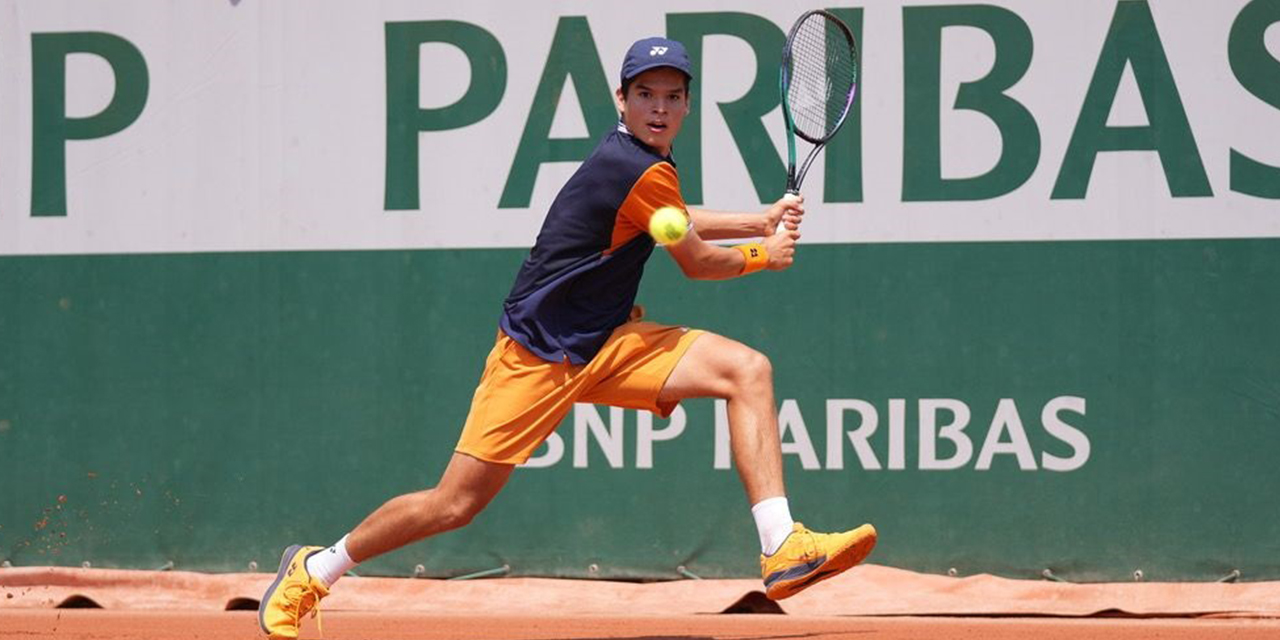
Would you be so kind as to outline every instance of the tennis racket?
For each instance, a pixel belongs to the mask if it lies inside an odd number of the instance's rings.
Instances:
[[[782,54],[780,73],[780,88],[788,150],[787,195],[796,196],[812,162],[843,125],[857,92],[859,56],[856,41],[849,27],[832,13],[822,10],[812,10],[801,15],[789,32]],[[814,146],[802,164],[796,165],[797,136]],[[778,232],[784,231],[783,225],[778,224]]]

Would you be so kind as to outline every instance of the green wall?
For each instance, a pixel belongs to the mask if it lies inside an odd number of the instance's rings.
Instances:
[[[836,529],[872,520],[883,538],[871,561],[910,569],[1036,577],[1044,567],[1069,580],[1127,580],[1137,568],[1150,579],[1215,579],[1239,568],[1245,579],[1280,578],[1280,522],[1274,499],[1280,480],[1280,240],[830,245],[803,246],[794,270],[721,283],[687,282],[659,251],[640,295],[653,320],[704,327],[748,343],[773,357],[779,399],[795,399],[822,468],[805,470],[798,455],[786,456],[793,514],[817,529]],[[329,544],[389,496],[434,484],[450,454],[522,250],[472,250],[36,257],[0,257],[0,557],[16,565],[80,565],[231,571],[255,561],[270,570],[287,543]],[[655,445],[653,469],[635,468],[633,412],[627,412],[626,464],[614,470],[594,443],[585,469],[572,466],[572,423],[561,428],[568,451],[551,469],[518,469],[506,491],[469,527],[361,566],[365,573],[407,575],[421,562],[429,575],[454,575],[508,564],[520,575],[674,578],[679,564],[703,576],[749,576],[757,567],[754,529],[734,471],[714,468],[713,402],[692,401],[683,435]],[[1038,469],[1021,470],[1014,455],[996,455],[990,469],[919,470],[917,401],[953,397],[968,406],[975,460],[1001,398],[1014,400]],[[878,408],[881,426],[869,443],[886,467],[889,400],[905,400],[905,469],[864,470],[846,442],[843,469],[826,468],[827,399],[863,399]],[[1043,469],[1041,454],[1067,457],[1072,450],[1040,427],[1041,407],[1061,395],[1085,398],[1087,412],[1062,416],[1090,441],[1088,462],[1066,473]]]

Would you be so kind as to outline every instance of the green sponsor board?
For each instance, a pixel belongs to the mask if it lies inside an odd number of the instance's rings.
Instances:
[[[1245,579],[1280,578],[1280,525],[1272,494],[1280,482],[1280,359],[1279,240],[1256,239],[1162,242],[966,243],[805,246],[794,270],[720,283],[687,282],[659,251],[640,294],[652,320],[707,328],[750,344],[773,357],[793,513],[816,529],[835,529],[873,521],[883,534],[873,562],[925,571],[1036,577],[1047,567],[1068,580],[1128,579],[1139,568],[1150,579],[1215,579],[1239,568]],[[0,557],[13,563],[214,570],[270,569],[287,543],[331,543],[388,497],[432,485],[450,456],[522,250],[471,250],[35,257],[0,257]],[[469,527],[369,562],[364,573],[454,575],[508,565],[519,575],[675,578],[680,564],[703,576],[750,576],[756,571],[756,540],[745,499],[726,458],[722,412],[709,400],[687,402],[671,421],[580,405],[539,458],[546,467],[518,469],[506,491]]]

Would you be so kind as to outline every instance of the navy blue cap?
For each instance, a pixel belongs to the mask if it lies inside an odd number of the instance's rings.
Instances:
[[[624,59],[621,72],[621,78],[624,83],[645,71],[660,67],[669,67],[679,70],[691,79],[693,75],[690,61],[684,46],[680,42],[660,37],[650,37],[635,42],[628,51]]]

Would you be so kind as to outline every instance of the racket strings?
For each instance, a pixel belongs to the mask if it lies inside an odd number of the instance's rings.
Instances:
[[[841,123],[856,82],[856,59],[852,44],[839,26],[821,15],[815,14],[800,24],[796,30],[790,46],[787,94],[788,106],[796,131],[810,138],[821,139],[828,137]]]

